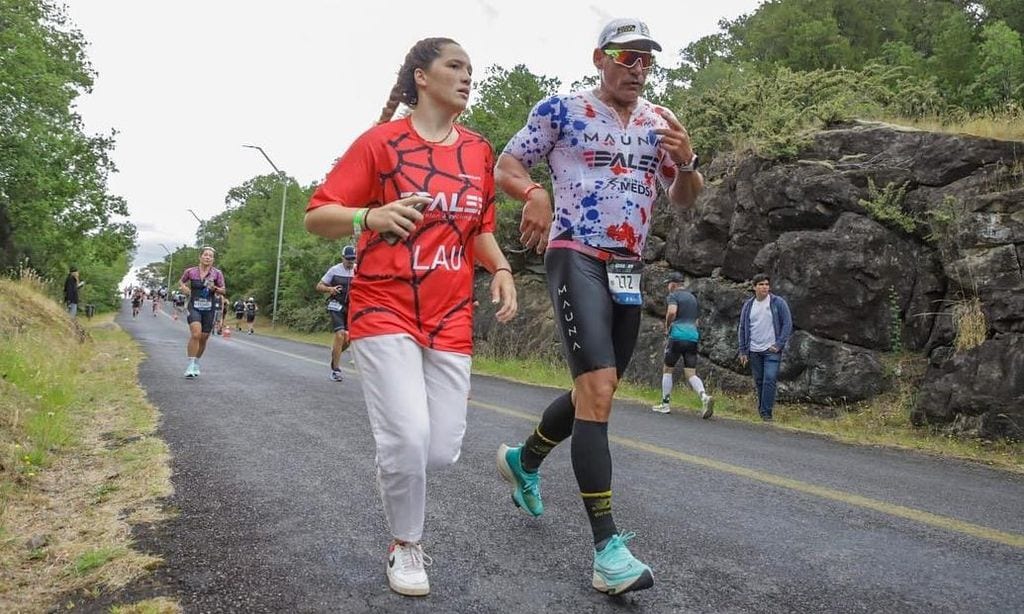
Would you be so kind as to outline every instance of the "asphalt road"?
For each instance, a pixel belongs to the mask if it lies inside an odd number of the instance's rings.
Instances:
[[[167,563],[144,581],[84,608],[101,610],[107,603],[161,595],[174,597],[190,612],[1024,612],[1024,476],[908,452],[846,445],[769,426],[716,419],[701,421],[695,412],[652,413],[644,406],[617,401],[613,417],[614,506],[618,528],[638,533],[630,548],[655,571],[654,588],[613,599],[590,589],[591,537],[570,466],[568,441],[553,452],[541,471],[546,514],[536,520],[515,509],[493,463],[498,444],[522,441],[556,391],[474,376],[468,430],[458,464],[430,478],[425,551],[432,557],[430,597],[404,598],[388,591],[384,570],[388,536],[375,486],[374,451],[357,373],[345,357],[346,381],[328,381],[328,349],[256,335],[211,338],[198,380],[184,380],[186,328],[182,322],[145,315],[135,322],[124,312],[117,321],[140,343],[147,356],[139,374],[143,386],[164,417],[159,433],[170,445],[175,493],[168,503],[181,512],[175,520],[139,531],[139,546],[163,557]]]

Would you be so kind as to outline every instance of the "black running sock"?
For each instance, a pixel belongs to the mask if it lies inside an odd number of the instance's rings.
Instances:
[[[537,471],[541,463],[554,447],[572,434],[575,411],[571,398],[571,391],[557,398],[545,409],[540,422],[533,433],[527,438],[521,453],[521,464],[524,470],[531,472]]]
[[[612,493],[611,488],[612,466],[608,442],[606,422],[595,422],[576,419],[573,430],[571,448],[572,464],[591,526],[595,545],[603,542],[618,532],[612,516]]]

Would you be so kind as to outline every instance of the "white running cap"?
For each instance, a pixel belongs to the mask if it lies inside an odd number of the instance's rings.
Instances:
[[[598,39],[598,48],[603,48],[609,44],[616,43],[626,43],[640,41],[647,41],[653,50],[662,51],[661,45],[651,38],[648,26],[637,18],[620,18],[609,22],[603,29]]]

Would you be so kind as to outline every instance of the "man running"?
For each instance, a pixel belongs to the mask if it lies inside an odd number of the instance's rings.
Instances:
[[[520,226],[523,245],[545,255],[547,282],[567,361],[574,380],[572,389],[553,401],[523,446],[500,446],[497,461],[500,474],[513,485],[512,500],[533,517],[543,513],[538,470],[544,458],[560,442],[572,435],[571,458],[580,493],[594,536],[593,588],[612,595],[652,587],[653,575],[649,567],[633,557],[626,544],[635,534],[619,532],[612,517],[611,461],[607,430],[615,389],[633,354],[643,308],[640,285],[643,250],[659,182],[672,203],[681,207],[692,206],[704,183],[686,130],[671,112],[640,97],[655,52],[662,49],[650,36],[647,25],[636,19],[615,19],[601,33],[591,59],[600,73],[600,85],[594,90],[550,97],[534,106],[527,123],[508,143],[496,166],[496,181],[505,193],[525,202]],[[555,197],[554,213],[548,191],[532,180],[528,169],[545,160],[550,166]]]
[[[670,398],[673,385],[673,372],[681,357],[684,364],[684,375],[692,389],[698,394],[702,405],[702,419],[709,419],[713,414],[713,399],[707,394],[703,382],[696,373],[696,368],[700,335],[697,322],[700,313],[697,298],[689,291],[683,288],[684,276],[678,272],[674,272],[669,275],[668,286],[667,309],[665,319],[666,346],[664,354],[662,385],[662,402],[652,407],[653,412],[670,413]]]
[[[256,314],[259,309],[253,297],[249,297],[244,304],[244,310],[246,323],[248,324],[248,335],[254,335],[254,322]]]
[[[226,298],[222,297],[219,295],[214,295],[214,335],[221,335],[225,311],[226,311]]]
[[[244,317],[245,311],[245,302],[239,298],[234,302],[232,306],[235,314],[236,322],[236,328],[235,330],[240,332],[242,329],[242,322]]]
[[[145,297],[143,289],[140,287],[136,287],[133,291],[131,299],[132,311],[132,316],[133,320],[137,318],[141,310],[143,302]]]
[[[331,368],[330,379],[339,382],[343,380],[340,364],[340,356],[349,344],[348,326],[347,322],[349,289],[355,273],[356,253],[355,247],[347,244],[342,251],[342,261],[330,267],[316,285],[317,291],[328,295],[327,306],[334,334],[330,364]]]
[[[214,267],[215,250],[211,247],[203,247],[200,252],[200,262],[198,266],[191,267],[184,272],[179,281],[180,289],[189,295],[188,306],[188,319],[190,335],[187,347],[189,362],[184,374],[186,378],[195,378],[200,376],[199,359],[203,354],[214,323],[214,296],[226,294],[226,284],[222,272]]]
[[[185,295],[177,291],[173,293],[173,318],[176,322],[179,318],[179,315],[184,312],[184,308],[186,300]]]

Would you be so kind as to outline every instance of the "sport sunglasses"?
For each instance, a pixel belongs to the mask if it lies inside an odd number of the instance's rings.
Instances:
[[[634,66],[639,62],[642,69],[646,70],[651,68],[655,62],[651,52],[628,49],[603,49],[604,54],[612,58],[614,62],[622,66],[629,68]]]

